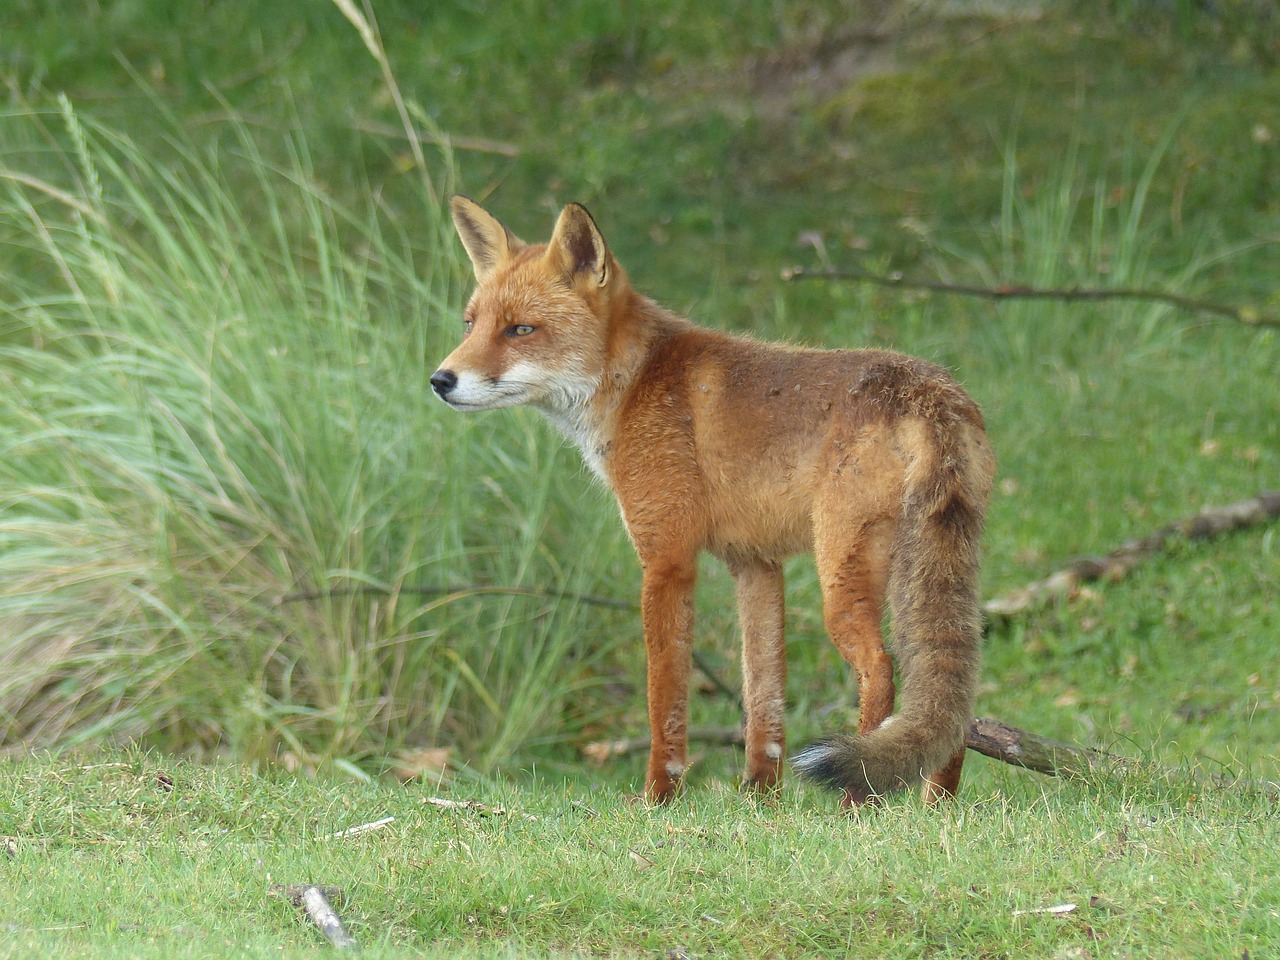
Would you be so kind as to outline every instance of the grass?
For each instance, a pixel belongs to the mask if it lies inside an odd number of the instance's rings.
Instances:
[[[380,768],[381,745],[469,741],[499,758],[530,736],[544,710],[556,710],[577,682],[528,669],[526,655],[535,654],[558,676],[592,655],[569,647],[577,605],[512,597],[486,605],[468,596],[474,584],[532,585],[571,589],[580,569],[566,561],[544,576],[542,527],[564,501],[552,484],[559,458],[542,451],[528,423],[509,423],[501,441],[439,470],[473,425],[437,417],[425,401],[426,361],[449,341],[441,318],[455,309],[457,272],[440,223],[409,241],[373,212],[346,209],[317,189],[301,142],[292,167],[274,168],[245,133],[232,159],[200,158],[192,148],[176,166],[161,167],[124,139],[87,124],[66,100],[59,115],[79,197],[49,183],[10,183],[8,217],[13,246],[35,279],[10,286],[3,382],[4,587],[0,608],[8,641],[0,697],[3,739],[53,743],[141,736],[163,746],[317,766],[331,761]],[[482,638],[504,628],[523,633],[521,647],[490,650]],[[247,195],[226,185],[223,162],[254,178]],[[488,478],[515,473],[531,482],[503,489]],[[19,115],[8,122],[20,126],[56,119]],[[594,551],[583,541],[571,550],[589,564]]]
[[[368,956],[482,956],[720,953],[751,957],[856,955],[961,957],[1007,955],[1011,943],[1025,957],[1264,955],[1280,931],[1274,876],[1280,844],[1268,801],[1245,794],[1202,793],[1143,779],[1108,788],[1104,799],[1088,786],[1041,791],[1039,783],[1009,776],[954,807],[923,817],[911,801],[856,818],[839,818],[826,796],[789,791],[775,804],[713,790],[657,812],[624,803],[617,792],[537,780],[477,790],[468,808],[445,810],[397,787],[310,784],[133,753],[69,761],[38,758],[6,763],[0,818],[18,828],[2,881],[8,933],[2,955],[267,956],[320,944],[319,933],[268,891],[272,883],[321,882],[345,889],[344,920]],[[332,839],[340,830],[389,816],[394,822],[360,836]],[[1073,903],[1065,914],[1040,912]]]
[[[955,5],[879,4],[851,25],[845,4],[742,2],[732,24],[708,5],[662,0],[643,17],[603,4],[375,5],[393,85],[336,5],[263,20],[251,4],[54,6],[19,0],[0,13],[6,105],[0,119],[0,638],[0,835],[17,838],[0,881],[8,952],[200,956],[302,949],[318,935],[265,893],[270,881],[312,879],[348,888],[347,916],[368,952],[490,955],[636,953],[935,956],[1264,955],[1278,940],[1274,818],[1266,800],[1151,776],[1091,785],[1059,784],[974,760],[958,807],[926,815],[907,798],[870,817],[841,819],[826,796],[790,786],[775,806],[735,795],[735,751],[701,747],[685,799],[663,812],[623,805],[642,777],[641,757],[586,770],[575,749],[585,739],[643,731],[643,657],[636,614],[580,598],[634,601],[639,575],[612,503],[548,427],[526,411],[464,418],[431,401],[425,379],[453,342],[470,280],[444,214],[443,193],[478,195],[527,239],[544,238],[561,202],[587,201],[638,287],[707,324],[814,344],[891,346],[949,364],[984,406],[1002,469],[986,538],[985,592],[993,595],[1200,509],[1274,487],[1280,472],[1276,333],[1137,302],[999,304],[838,284],[783,284],[783,265],[830,260],[966,282],[1153,286],[1274,311],[1280,93],[1264,34],[1242,28],[1237,8],[1046,5],[967,15]],[[1275,779],[1280,751],[1280,679],[1273,654],[1280,552],[1274,528],[1181,545],[1125,579],[991,631],[979,710],[1039,732],[1190,770]],[[789,739],[796,744],[854,718],[848,673],[825,637],[811,564],[789,565]],[[738,676],[730,578],[710,562],[700,573],[698,646],[731,684]],[[422,794],[444,792],[508,809],[490,818],[424,807]],[[714,694],[695,698],[694,723],[733,724],[737,706]],[[355,842],[320,837],[389,814],[396,825]],[[892,59],[893,69],[842,72],[840,52]],[[399,136],[400,104],[425,138],[418,154]],[[1014,914],[1068,901],[1075,912]],[[446,750],[453,780],[430,766]],[[396,765],[416,783],[385,782]]]

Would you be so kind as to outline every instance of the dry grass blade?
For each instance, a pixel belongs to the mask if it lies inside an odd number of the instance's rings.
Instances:
[[[356,29],[365,45],[379,66],[389,93],[394,103],[417,168],[429,193],[435,194],[419,139],[415,132],[408,108],[390,66],[372,11],[366,3],[366,10],[363,14],[351,0],[333,0],[336,6]]]

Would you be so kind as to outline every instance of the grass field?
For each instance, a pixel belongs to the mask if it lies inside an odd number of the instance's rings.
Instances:
[[[343,889],[340,911],[352,936],[370,956],[646,956],[1141,957],[1264,956],[1275,942],[1280,902],[1273,880],[1280,860],[1276,818],[1268,802],[1246,795],[1196,792],[1151,781],[1043,790],[1025,777],[998,775],[951,808],[926,814],[910,801],[855,818],[840,816],[831,797],[789,790],[771,804],[724,787],[698,791],[659,811],[625,803],[617,790],[527,778],[468,791],[463,808],[437,807],[435,791],[371,785],[309,783],[128,753],[74,763],[37,760],[8,765],[3,805],[17,813],[21,837],[10,841],[4,872],[7,956],[271,956],[323,941],[296,910],[269,892],[274,884],[317,882]],[[389,818],[380,828],[345,837],[336,833]]]
[[[430,399],[426,378],[457,337],[470,278],[443,207],[454,189],[478,197],[527,239],[543,239],[564,201],[586,202],[638,288],[712,326],[823,345],[890,346],[948,364],[983,405],[1001,468],[986,539],[984,592],[992,597],[1183,516],[1280,486],[1278,331],[1144,301],[991,301],[781,276],[790,265],[849,267],[969,283],[1158,288],[1280,316],[1275,267],[1280,228],[1280,28],[1265,4],[880,3],[706,4],[375,3],[376,33],[329,3],[266,19],[254,4],[15,2],[0,18],[0,746],[4,748],[0,920],[9,954],[254,955],[319,940],[267,887],[298,878],[345,886],[356,936],[371,950],[535,954],[705,954],[926,956],[1265,956],[1279,944],[1273,801],[1194,785],[1194,771],[1276,780],[1280,753],[1280,550],[1274,524],[1209,542],[1181,543],[1125,578],[990,629],[979,710],[1040,733],[1141,758],[1177,774],[1065,785],[974,759],[957,809],[928,815],[906,798],[872,817],[840,819],[828,797],[792,786],[774,806],[735,796],[735,751],[703,746],[682,802],[658,813],[619,802],[641,782],[640,758],[584,768],[582,743],[645,730],[637,568],[611,502],[553,431],[526,410],[463,418]],[[850,679],[823,633],[817,587],[807,560],[789,566],[789,733],[794,744],[856,719]],[[730,687],[738,684],[730,578],[709,562],[698,584],[698,649]],[[736,704],[710,690],[694,704],[694,724],[734,724]],[[396,823],[355,842],[327,843],[321,835],[393,814]],[[506,808],[498,817],[429,808],[430,793]],[[1066,914],[1016,913],[1071,901]]]

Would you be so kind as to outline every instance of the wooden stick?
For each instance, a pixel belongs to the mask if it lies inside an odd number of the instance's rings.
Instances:
[[[1280,515],[1280,490],[1273,490],[1224,506],[1207,508],[1194,516],[1167,525],[1146,536],[1125,542],[1102,557],[1081,558],[1049,577],[985,602],[982,609],[989,618],[1009,618],[1050,599],[1068,596],[1085,583],[1102,579],[1119,580],[1139,563],[1177,539],[1206,539],[1263,523]],[[364,584],[295,591],[276,598],[276,605],[330,598],[376,595],[410,594],[447,596],[451,599],[490,595],[567,599],[591,605],[623,610],[636,610],[638,605],[631,601],[546,588],[527,588],[478,584],[458,586],[402,586],[394,589]],[[715,674],[695,652],[695,661],[721,693],[735,699],[739,696]]]
[[[304,909],[310,918],[320,929],[323,935],[338,949],[356,948],[357,944],[347,931],[340,918],[331,904],[331,900],[341,903],[345,898],[341,888],[310,884],[286,885],[274,884],[269,891],[272,895],[285,897],[297,907]]]
[[[988,757],[1043,774],[1074,779],[1084,778],[1096,772],[1131,764],[1125,758],[1099,751],[1078,747],[1019,729],[990,718],[972,720],[966,734],[966,747]],[[591,742],[582,747],[582,754],[594,764],[601,765],[612,759],[647,750],[651,744],[648,735],[631,738]],[[720,745],[741,745],[744,740],[741,727],[694,727],[689,730],[689,740]]]
[[[392,588],[371,585],[334,586],[317,590],[300,590],[277,597],[274,601],[276,605],[330,598],[368,596],[390,596],[400,594],[433,595],[445,596],[450,600],[461,599],[473,596],[495,595],[574,600],[586,604],[615,609],[633,610],[638,608],[637,603],[607,597],[546,588],[524,588],[494,585],[468,585],[452,587],[438,586],[403,586]]]
[[[1182,772],[1163,771],[1139,761],[1091,748],[1080,747],[1012,726],[991,718],[971,719],[964,742],[968,749],[995,760],[1048,776],[1087,781],[1146,768],[1169,778],[1187,779]],[[594,764],[601,765],[615,758],[648,750],[651,738],[645,736],[584,744],[581,751],[585,758]],[[1224,775],[1207,775],[1194,770],[1189,777],[1210,787],[1245,789],[1259,793],[1273,800],[1280,800],[1280,784],[1268,781],[1244,780]],[[692,727],[689,732],[689,740],[722,745],[741,745],[744,740],[741,727]]]
[[[358,131],[388,138],[408,139],[410,133],[421,143],[436,145],[446,145],[454,149],[495,154],[506,157],[517,157],[520,153],[520,147],[512,143],[479,137],[425,132],[417,129],[407,128],[403,131],[391,126],[377,123],[360,118],[351,120],[352,127]]]
[[[1046,578],[1032,583],[985,602],[981,608],[988,619],[1007,619],[1053,600],[1071,596],[1082,584],[1103,579],[1121,580],[1130,570],[1177,539],[1197,540],[1210,538],[1244,528],[1261,524],[1280,515],[1280,491],[1266,491],[1256,496],[1224,506],[1208,508],[1189,518],[1169,524],[1148,535],[1125,542],[1103,556],[1080,559]]]
[[[971,721],[966,734],[965,745],[969,749],[996,760],[1043,774],[1071,779],[1088,779],[1100,773],[1110,772],[1132,765],[1134,761],[1102,751],[1079,747],[1020,729],[990,718],[978,718]]]
[[[807,270],[801,267],[789,267],[782,270],[782,278],[788,282],[805,279],[851,280],[883,286],[925,290],[946,294],[974,296],[994,300],[1019,299],[1093,300],[1126,299],[1162,302],[1189,311],[1216,314],[1248,325],[1280,327],[1280,317],[1265,315],[1256,307],[1238,307],[1153,289],[1127,288],[1040,288],[1017,284],[1004,284],[993,287],[909,279],[897,272],[885,275],[852,269]]]
[[[613,740],[594,741],[583,745],[580,749],[584,758],[596,765],[603,765],[613,759],[648,750],[651,744],[651,737],[643,736]],[[690,742],[704,742],[716,745],[740,745],[744,743],[744,734],[741,727],[696,727],[689,728],[688,738]]]

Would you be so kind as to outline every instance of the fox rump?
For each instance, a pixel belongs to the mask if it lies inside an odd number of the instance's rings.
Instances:
[[[822,590],[825,629],[857,675],[861,699],[857,736],[835,736],[800,752],[793,761],[799,773],[842,790],[851,805],[921,782],[928,801],[956,792],[980,664],[979,543],[995,466],[979,408],[943,368],[888,350],[817,350],[767,343],[701,328],[635,291],[585,207],[566,205],[547,244],[526,244],[478,204],[460,195],[451,200],[452,217],[478,282],[464,313],[465,337],[431,377],[432,388],[450,407],[467,412],[528,404],[545,414],[581,451],[589,467],[612,488],[641,565],[651,747],[645,797],[662,802],[675,794],[687,765],[688,696],[697,556],[705,550],[724,561],[735,580],[742,644],[746,784],[766,790],[780,782],[785,754],[782,560],[797,553],[813,553]],[[895,683],[880,624],[888,603],[902,696],[894,715]]]

